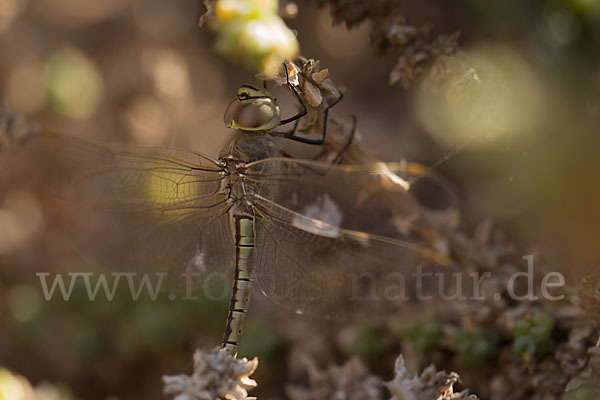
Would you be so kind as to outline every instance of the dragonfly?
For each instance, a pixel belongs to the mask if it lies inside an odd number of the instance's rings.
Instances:
[[[240,342],[254,286],[274,302],[297,313],[342,320],[372,317],[385,314],[395,316],[427,307],[416,291],[424,286],[414,275],[417,270],[449,272],[450,261],[412,228],[411,223],[419,213],[419,205],[410,194],[411,172],[406,163],[371,163],[367,165],[341,165],[336,163],[341,153],[328,163],[292,158],[282,152],[278,139],[284,138],[317,145],[325,140],[326,120],[321,139],[308,139],[294,135],[298,121],[307,111],[292,84],[289,85],[304,109],[291,118],[282,119],[276,97],[265,89],[242,85],[225,113],[225,124],[234,131],[218,158],[183,149],[102,143],[51,132],[41,132],[25,147],[36,155],[36,161],[47,166],[44,184],[62,188],[67,197],[79,206],[73,229],[91,253],[103,254],[115,267],[168,272],[181,287],[181,276],[193,276],[200,280],[214,272],[229,274],[234,279],[222,347],[235,356]],[[294,122],[294,128],[287,132],[276,132],[275,128]],[[429,298],[440,299],[435,291],[430,289]]]

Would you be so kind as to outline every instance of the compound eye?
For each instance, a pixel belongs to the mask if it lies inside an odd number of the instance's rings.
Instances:
[[[229,106],[226,111],[224,117],[224,121],[226,126],[236,129],[253,131],[266,130],[270,128],[277,116],[274,109],[268,102],[262,101],[241,102],[239,99],[235,99]]]
[[[253,98],[264,97],[264,92],[263,94],[260,90],[248,85],[244,85],[238,89],[237,96],[239,100],[244,101],[242,100],[247,100]]]
[[[228,127],[232,127],[234,120],[235,114],[240,104],[240,100],[238,99],[234,99],[229,105],[226,109],[226,110],[224,114],[224,124]]]

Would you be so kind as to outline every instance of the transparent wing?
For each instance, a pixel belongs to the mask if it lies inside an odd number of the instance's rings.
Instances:
[[[247,184],[254,192],[253,203],[257,216],[257,280],[262,292],[276,303],[300,313],[307,313],[340,320],[370,319],[442,310],[453,289],[452,268],[444,255],[437,251],[419,229],[420,209],[408,191],[408,177],[402,164],[374,164],[370,166],[331,166],[315,162],[278,159],[269,159],[250,164],[244,172]]]
[[[224,172],[217,162],[200,154],[176,149],[107,145],[54,134],[45,134],[34,138],[23,151],[42,174],[39,180],[47,188],[66,197],[69,211],[73,216],[69,231],[79,252],[108,268],[121,272],[167,273],[171,283],[183,283],[181,274],[188,271],[199,275],[214,271],[225,271],[233,265],[234,249],[228,224],[226,194],[221,188]]]

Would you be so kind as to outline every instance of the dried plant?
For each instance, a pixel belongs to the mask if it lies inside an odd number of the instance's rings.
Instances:
[[[301,57],[297,60],[286,63],[290,82],[295,87],[307,108],[307,115],[300,120],[298,132],[317,135],[322,133],[326,108],[337,100],[344,89],[337,87],[330,77],[329,69],[322,69],[318,60]],[[347,142],[353,126],[351,119],[338,116],[334,109],[328,111],[327,136],[325,141],[317,158],[323,161],[330,161]],[[352,145],[343,153],[340,163],[357,164],[371,162],[375,160],[360,144],[361,133],[357,129]],[[279,72],[280,73],[271,79],[280,86],[287,85],[286,70],[282,67]],[[259,78],[266,78],[262,74]]]
[[[164,394],[173,395],[175,400],[208,400],[217,399],[240,400],[249,399],[248,391],[256,387],[256,382],[249,378],[258,366],[258,360],[255,358],[249,361],[245,358],[239,360],[218,347],[210,351],[198,350],[194,353],[194,369],[191,375],[163,376]]]
[[[453,372],[452,373],[438,372],[433,365],[426,367],[420,375],[413,374],[407,370],[403,356],[401,355],[396,359],[395,370],[395,375],[393,379],[385,383],[392,395],[392,400],[415,400],[426,399],[449,400],[475,400],[479,398],[474,395],[470,395],[467,389],[457,393],[454,392],[454,385],[459,382],[459,375]]]
[[[390,84],[400,83],[406,88],[427,70],[434,68],[438,74],[445,72],[444,65],[448,64],[450,58],[459,52],[458,40],[460,33],[433,35],[432,25],[425,25],[417,27],[410,24],[407,17],[399,12],[402,2],[395,0],[379,0],[373,1],[349,0],[319,0],[320,5],[329,5],[334,24],[345,23],[349,29],[367,20],[372,23],[371,41],[374,48],[382,54],[399,53],[399,57],[390,74]]]
[[[320,370],[312,359],[304,357],[301,361],[304,365],[309,377],[309,387],[303,387],[295,385],[288,385],[286,388],[287,395],[292,400],[309,400],[332,399],[356,400],[367,399],[381,399],[383,388],[381,379],[376,376],[370,374],[367,367],[357,358],[353,358],[348,361],[342,366],[330,366],[324,370]]]
[[[583,278],[579,284],[577,290],[577,301],[580,308],[591,318],[600,321],[600,274],[596,273]]]
[[[474,311],[456,303],[455,311],[439,324],[451,331],[467,332],[468,342],[483,343],[474,332],[493,331],[501,335],[497,351],[486,353],[481,369],[462,364],[460,351],[442,338],[442,327],[433,344],[425,346],[430,353],[406,352],[396,360],[395,377],[387,383],[372,373],[363,362],[354,357],[342,365],[319,368],[309,353],[291,355],[292,363],[302,364],[308,376],[308,386],[288,385],[286,389],[291,399],[375,399],[384,397],[386,387],[395,399],[477,399],[466,390],[454,393],[460,377],[457,373],[438,372],[437,367],[459,371],[463,381],[482,398],[520,400],[561,398],[564,392],[573,396],[591,388],[597,393],[600,379],[600,343],[593,345],[599,334],[597,325],[600,312],[600,279],[598,275],[585,278],[578,287],[578,308],[568,301],[552,304],[541,301],[513,303],[503,291],[510,276],[524,269],[518,247],[488,220],[481,222],[472,236],[459,229],[460,216],[456,212],[446,215],[424,213],[409,221],[411,229],[439,244],[458,266],[468,271],[493,272],[492,278],[482,289],[483,300]],[[478,91],[482,75],[470,68],[460,52],[457,33],[435,35],[430,25],[414,26],[398,11],[402,3],[398,0],[319,0],[320,5],[330,5],[334,23],[344,23],[350,28],[366,21],[372,22],[371,43],[381,54],[398,54],[398,60],[390,75],[389,82],[407,86],[430,71],[423,83],[434,91],[444,87],[449,76],[453,79],[448,92],[462,85],[473,86],[472,90],[454,92],[471,93]],[[279,19],[274,1],[242,0],[204,0],[208,11],[201,22],[217,33],[218,48],[224,53],[262,71],[282,86],[288,82],[281,61],[294,57],[297,51],[295,39]],[[249,377],[257,369],[258,360],[235,359],[215,348],[211,351],[197,351],[194,355],[194,370],[191,375],[164,376],[164,391],[178,400],[195,399],[245,399],[257,383]],[[307,107],[308,115],[300,121],[299,132],[316,135],[322,130],[325,109],[338,99],[343,90],[335,85],[328,69],[323,69],[314,59],[301,58],[287,64],[290,82],[299,92]],[[543,333],[544,351],[515,353],[515,326],[547,314],[553,317]],[[2,109],[0,113],[0,152],[31,135],[37,127]],[[330,111],[327,140],[318,158],[329,161],[346,142],[352,126],[350,119],[341,117]],[[357,131],[355,141],[343,155],[341,163],[355,164],[372,162],[374,158],[360,146],[360,135]],[[276,32],[265,50],[252,34],[257,25]],[[404,359],[411,365],[427,366],[420,375],[408,371]],[[486,104],[485,97],[468,96],[470,101]],[[335,348],[335,341],[314,346]],[[535,278],[549,270],[549,266],[542,266]],[[250,46],[239,46],[240,40],[247,40]],[[409,347],[405,341],[394,345]],[[530,336],[534,323],[525,334]]]
[[[404,358],[401,354],[396,361],[394,378],[390,381],[384,382],[376,376],[370,374],[365,365],[357,358],[352,358],[341,366],[331,366],[321,371],[309,357],[302,360],[309,375],[309,387],[302,387],[294,385],[288,385],[286,391],[291,400],[345,399],[349,400],[356,399],[375,399],[390,398],[384,394],[384,386],[389,390],[392,400],[416,400],[427,399],[450,400],[476,400],[477,396],[468,394],[466,389],[458,393],[454,393],[454,385],[459,382],[459,376],[455,373],[438,372],[433,365],[428,366],[420,375],[410,373],[405,366]]]
[[[589,358],[586,366],[579,374],[569,381],[566,388],[566,394],[565,398],[568,400],[592,398],[600,398],[600,338],[596,344],[596,345],[587,349],[587,354]]]

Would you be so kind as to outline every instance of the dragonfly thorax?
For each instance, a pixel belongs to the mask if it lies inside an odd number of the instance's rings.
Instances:
[[[267,91],[258,89],[251,86],[243,86],[238,89],[237,96],[228,107],[224,115],[224,122],[227,127],[244,132],[263,133],[273,129],[280,124],[281,117],[280,110],[275,97]]]
[[[232,137],[224,149],[220,152],[220,158],[224,163],[233,162],[242,164],[267,158],[278,157],[280,154],[279,147],[275,140],[275,138],[267,134],[238,131]]]
[[[236,160],[230,157],[221,160],[224,162],[226,179],[222,181],[222,191],[227,194],[228,203],[229,202],[236,205],[234,211],[238,209],[238,207],[246,207],[251,205],[251,201],[248,196],[249,194],[253,194],[253,190],[245,185],[245,182],[243,174],[244,169],[247,163]],[[252,193],[247,193],[248,188]]]

